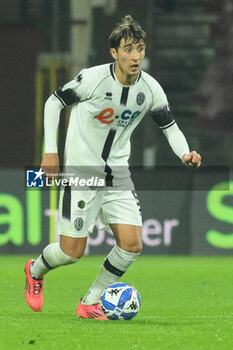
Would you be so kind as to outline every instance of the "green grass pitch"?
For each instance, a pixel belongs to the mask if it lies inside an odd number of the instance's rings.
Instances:
[[[130,283],[136,287],[141,295],[142,303],[140,313],[132,321],[103,321],[79,319],[75,313],[78,301],[85,293],[99,270],[103,257],[84,257],[78,263],[52,271],[45,279],[44,306],[42,312],[35,313],[29,308],[24,299],[24,262],[31,257],[19,256],[2,256],[0,260],[0,274],[1,278],[0,295],[0,350],[7,350],[29,349],[54,350],[98,349],[102,350],[139,349],[210,350],[233,349],[233,320],[232,257],[153,257],[140,256],[121,280]]]

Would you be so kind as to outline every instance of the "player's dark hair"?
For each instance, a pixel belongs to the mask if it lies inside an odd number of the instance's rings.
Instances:
[[[110,48],[114,48],[117,50],[120,44],[122,38],[126,39],[125,40],[125,41],[132,40],[133,43],[137,43],[142,40],[146,45],[146,34],[141,27],[136,21],[135,22],[129,14],[122,19],[122,22],[117,24],[117,26],[110,35],[108,39],[109,44]]]

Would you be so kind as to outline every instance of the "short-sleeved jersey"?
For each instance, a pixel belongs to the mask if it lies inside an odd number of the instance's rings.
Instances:
[[[81,70],[75,79],[68,83],[62,88],[58,89],[54,94],[61,102],[65,106],[72,105],[72,109],[67,133],[65,149],[65,164],[69,166],[105,166],[109,167],[120,166],[127,166],[130,153],[130,137],[133,131],[148,111],[156,111],[168,106],[168,102],[165,93],[157,81],[144,71],[140,71],[134,84],[130,86],[124,86],[119,83],[114,73],[114,63],[112,63]],[[161,128],[171,124],[171,120],[164,119],[158,122]]]

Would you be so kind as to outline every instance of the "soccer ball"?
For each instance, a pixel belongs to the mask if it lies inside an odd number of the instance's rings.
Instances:
[[[104,292],[100,299],[101,308],[105,316],[110,320],[129,320],[136,316],[140,308],[141,300],[138,291],[132,286],[126,283],[116,283],[109,286]]]

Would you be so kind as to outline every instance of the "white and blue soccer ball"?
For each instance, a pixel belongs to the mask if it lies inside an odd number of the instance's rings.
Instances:
[[[105,316],[110,320],[129,320],[136,316],[140,308],[141,300],[138,291],[134,287],[129,284],[125,283],[116,283],[109,286],[104,292],[100,299],[101,308]]]

